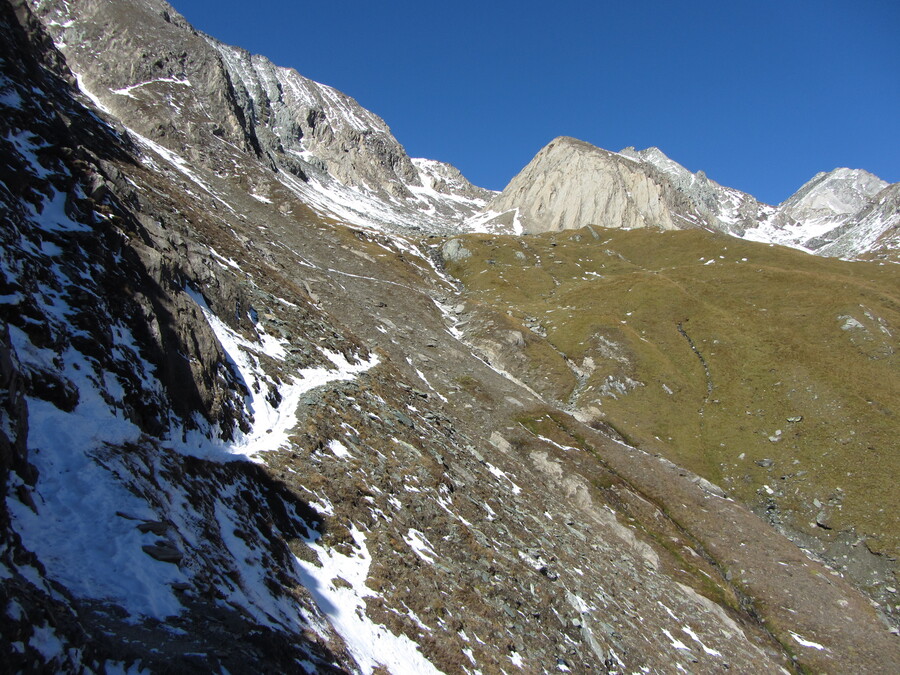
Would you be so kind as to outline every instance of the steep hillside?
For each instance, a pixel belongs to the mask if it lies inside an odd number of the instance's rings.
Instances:
[[[443,248],[452,257],[447,269],[463,283],[471,303],[480,306],[466,330],[495,361],[537,391],[592,424],[611,427],[630,442],[662,454],[718,484],[803,544],[822,554],[894,611],[894,577],[900,546],[900,520],[891,505],[897,495],[898,458],[895,452],[898,408],[900,277],[895,266],[840,262],[700,231],[662,232],[590,228],[540,237],[474,236],[456,238]]]
[[[435,161],[410,159],[383,120],[344,94],[300,76],[296,71],[277,67],[266,59],[206,38],[221,55],[241,109],[248,118],[265,152],[278,166],[287,167],[308,182],[322,181],[326,199],[322,204],[325,209],[334,208],[328,188],[351,195],[350,213],[337,213],[344,218],[365,222],[369,213],[386,203],[393,211],[384,216],[388,225],[397,226],[398,221],[409,220],[433,231],[449,227],[484,205],[492,193],[472,185],[452,166]]]
[[[549,295],[564,281],[551,257],[591,231],[514,240],[411,236],[442,200],[468,200],[465,179],[444,164],[411,159],[426,199],[404,211],[392,197],[369,195],[351,184],[378,174],[360,146],[353,176],[303,156],[290,166],[277,148],[281,129],[305,129],[299,97],[283,108],[264,96],[263,75],[300,86],[301,80],[250,59],[262,80],[236,80],[221,51],[159,0],[0,1],[0,383],[0,600],[0,659],[12,672],[346,672],[350,673],[673,672],[896,672],[900,648],[883,611],[838,571],[809,555],[713,483],[661,454],[690,461],[673,426],[672,442],[640,447],[585,408],[595,391],[576,397],[557,373],[560,350],[576,350],[558,337],[536,341],[478,281],[537,251],[543,262],[519,278],[524,308],[532,279]],[[846,308],[849,344],[891,365],[895,308],[868,266],[860,276],[834,270],[835,286],[857,284],[870,314]],[[696,330],[682,322],[690,357],[712,359]],[[680,366],[684,397],[695,397],[697,364],[687,358]],[[505,372],[505,349],[523,346],[535,355]],[[705,233],[667,234],[700,238],[672,259],[685,267]],[[639,259],[638,251],[612,241],[610,257]],[[826,524],[837,531],[840,509],[828,502]],[[337,106],[351,103],[307,84]],[[537,336],[551,327],[526,317]],[[889,390],[877,404],[892,412]],[[483,245],[505,252],[485,259]]]

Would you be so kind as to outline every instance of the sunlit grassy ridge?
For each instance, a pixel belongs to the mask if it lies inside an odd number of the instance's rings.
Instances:
[[[492,327],[523,332],[525,345],[510,346],[505,363],[536,389],[589,416],[609,423],[634,444],[663,454],[724,487],[730,493],[762,509],[774,505],[771,516],[797,529],[828,537],[848,528],[866,537],[870,549],[896,554],[900,548],[900,527],[896,510],[900,456],[897,451],[900,375],[900,270],[896,266],[838,261],[700,231],[621,231],[595,227],[525,238],[474,234],[458,238],[471,255],[449,263],[447,269],[465,285],[471,301],[493,314]]]

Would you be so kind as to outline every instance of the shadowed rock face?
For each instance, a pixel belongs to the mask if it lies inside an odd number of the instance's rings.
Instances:
[[[71,84],[64,63],[24,3],[0,4],[2,48],[0,315],[0,474],[5,496],[0,513],[0,658],[11,670],[100,671],[142,668],[183,672],[390,672],[542,671],[603,672],[639,671],[750,672],[805,668],[833,672],[893,672],[898,648],[867,599],[710,483],[666,460],[617,441],[571,417],[550,396],[502,372],[466,340],[467,324],[496,322],[505,348],[526,348],[531,338],[465,294],[443,272],[442,248],[450,261],[466,262],[478,248],[347,225],[323,216],[324,203],[271,168],[278,135],[294,133],[273,102],[253,123],[231,71],[211,51],[182,66],[177,40],[201,50],[209,44],[162,2],[122,0],[67,4],[76,13],[63,18],[64,3],[39,3],[68,45],[86,86],[111,112],[96,110]],[[466,189],[460,175],[442,164],[411,162],[438,195]],[[154,77],[158,48],[165,76],[123,81],[131,56],[141,78]],[[94,61],[91,49],[113,49]],[[409,178],[400,160],[394,175]]]
[[[260,153],[259,143],[236,100],[228,74],[215,50],[167,3],[155,0],[126,4],[105,0],[90,0],[77,6],[77,22],[73,14],[74,6],[63,3],[43,3],[36,6],[57,32],[56,37],[65,45],[67,61],[74,72],[80,76],[87,90],[99,92],[104,105],[126,124],[143,135],[179,150],[189,144],[198,152],[191,160],[205,162],[216,171],[225,171],[227,166],[216,159],[215,147],[226,141],[247,152]]]

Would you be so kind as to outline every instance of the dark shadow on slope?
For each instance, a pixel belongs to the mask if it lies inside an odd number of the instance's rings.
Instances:
[[[346,672],[334,664],[349,662],[346,653],[334,653],[295,610],[293,624],[272,612],[279,597],[291,606],[327,615],[336,611],[317,586],[298,571],[294,553],[325,532],[324,522],[312,508],[263,467],[250,462],[221,463],[181,455],[152,446],[109,449],[111,463],[119,463],[125,474],[134,477],[129,487],[165,516],[166,538],[185,554],[179,565],[191,580],[176,591],[185,611],[162,622],[150,618],[134,624],[120,608],[96,601],[78,602],[87,630],[99,651],[117,659],[138,659],[154,672],[213,672],[224,668],[233,673],[302,672],[297,661],[307,660],[320,673]],[[182,509],[174,513],[167,503],[173,493],[186,495]],[[139,467],[156,463],[159,469],[149,480],[140,476]],[[260,598],[258,582],[261,578],[271,598]],[[239,558],[245,548],[256,559],[252,562]],[[232,520],[220,517],[223,508],[235,515]],[[199,535],[203,537],[192,547],[187,540]],[[301,580],[307,591],[298,590]]]

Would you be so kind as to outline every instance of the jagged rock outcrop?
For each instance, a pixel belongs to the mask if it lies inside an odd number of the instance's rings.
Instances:
[[[289,69],[277,67],[266,58],[207,38],[208,42],[221,56],[226,66],[240,106],[244,110],[265,152],[303,160],[301,167],[313,162],[347,186],[379,192],[384,196],[412,196],[404,188],[405,184],[418,182],[418,174],[412,163],[381,118],[360,106],[355,100],[329,87],[314,82]],[[281,159],[287,165],[290,160]]]
[[[891,233],[897,218],[890,194],[880,194],[889,184],[862,170],[839,169],[818,175],[778,207],[762,203],[749,194],[715,183],[701,171],[694,174],[654,147],[639,151],[629,147],[616,154],[570,138],[559,138],[547,145],[510,183],[505,190],[466,223],[473,230],[531,233],[579,228],[591,224],[624,229],[651,227],[659,230],[705,228],[748,239],[791,246],[823,255],[850,257],[880,251],[889,255],[896,250]]]
[[[412,162],[419,172],[419,178],[424,189],[437,192],[450,198],[455,201],[476,203],[480,202],[485,203],[497,193],[472,185],[457,168],[447,163],[425,158],[413,158]],[[415,185],[410,188],[416,190]],[[464,213],[461,209],[459,215]]]
[[[885,187],[868,200],[867,204],[841,224],[813,240],[808,240],[805,245],[821,255],[851,258],[864,256],[874,258],[885,257],[889,260],[900,248],[900,184],[893,184]]]
[[[723,186],[708,178],[702,170],[694,173],[667,157],[659,148],[653,147],[639,151],[629,147],[619,153],[653,166],[666,176],[676,190],[685,195],[713,229],[737,236],[743,236],[747,230],[771,219],[775,214],[775,208],[759,202],[749,194]]]
[[[839,168],[829,172],[821,172],[805,184],[793,195],[778,207],[788,217],[811,226],[835,226],[860,211],[871,203],[873,198],[889,184],[865,170]]]
[[[264,57],[206,38],[220,54],[227,68],[239,102],[265,151],[277,165],[304,176],[322,171],[343,185],[393,204],[401,212],[427,211],[429,217],[444,221],[466,217],[492,195],[489,191],[473,186],[452,166],[431,160],[410,159],[383,119],[361,106],[352,98],[330,87],[309,80],[291,69],[277,67]]]
[[[825,256],[855,257],[876,252],[896,251],[898,247],[889,233],[900,218],[895,200],[890,196],[897,191],[885,192],[889,184],[865,170],[840,168],[818,174],[777,207],[762,203],[750,195],[711,181],[703,172],[692,173],[656,148],[637,151],[628,147],[620,153],[651,164],[665,174],[677,190],[685,194],[716,230],[749,239],[791,246]]]
[[[53,36],[64,52],[69,65],[88,91],[95,92],[102,104],[131,128],[177,152],[185,152],[193,162],[202,163],[219,172],[227,171],[229,167],[217,157],[216,150],[227,141],[244,151],[258,154],[262,149],[235,98],[228,74],[217,54],[206,42],[168,3],[158,0],[124,4],[109,0],[89,0],[76,6],[66,2],[32,2],[33,6],[53,32]]]
[[[781,226],[766,235],[774,242],[802,248],[824,255],[847,257],[856,256],[878,248],[876,241],[897,219],[896,203],[886,194],[882,200],[881,193],[890,185],[871,173],[857,169],[840,168],[818,174],[778,207]],[[766,232],[768,228],[762,226],[759,231]]]

